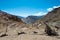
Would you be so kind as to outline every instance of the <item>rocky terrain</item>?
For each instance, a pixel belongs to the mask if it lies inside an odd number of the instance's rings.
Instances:
[[[43,18],[41,19],[45,22],[53,22],[60,21],[60,15],[59,17],[60,13],[60,7],[53,9],[52,11],[48,12],[48,14]]]
[[[25,24],[21,19],[16,16],[12,15],[2,11],[0,11],[0,36],[5,35],[9,35],[14,34],[16,33],[12,31],[17,31],[16,27],[17,28],[20,28],[21,27]]]
[[[7,12],[0,11],[0,40],[60,40],[60,14],[59,16],[60,12],[60,7],[58,8],[56,8],[49,12],[48,13],[47,15],[46,15],[42,18],[38,20],[37,19],[35,23],[31,23],[31,24],[24,22],[20,17],[6,13]],[[35,21],[35,17],[34,17],[31,19],[31,17],[26,18],[29,19],[29,21],[30,22],[31,22],[30,19],[31,20],[34,18]],[[27,20],[26,19],[26,21],[27,21]]]
[[[48,13],[45,17],[41,19],[43,22],[43,23],[47,24],[50,28],[56,32],[57,32],[58,35],[60,35],[60,7],[59,7],[57,8],[56,8],[49,12]]]

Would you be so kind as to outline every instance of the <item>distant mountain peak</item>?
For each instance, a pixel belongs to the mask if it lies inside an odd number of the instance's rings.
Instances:
[[[28,17],[21,19],[26,23],[33,23],[37,21],[37,20],[42,18],[44,16],[28,16]]]

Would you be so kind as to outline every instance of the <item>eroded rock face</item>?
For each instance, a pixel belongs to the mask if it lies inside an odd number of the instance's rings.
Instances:
[[[60,23],[60,22],[54,22],[49,24],[51,25],[50,26],[53,31],[54,29],[56,33],[57,32],[60,37],[60,25],[59,27]]]
[[[46,27],[45,28],[46,35],[47,34],[50,36],[58,36],[59,34],[54,30],[56,29],[51,29],[54,27],[51,27],[47,24],[45,22]]]

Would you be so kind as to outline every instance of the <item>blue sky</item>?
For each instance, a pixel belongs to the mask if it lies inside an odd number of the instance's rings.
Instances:
[[[14,15],[22,16],[25,17],[31,15],[36,15],[37,16],[44,15],[49,11],[47,10],[51,10],[55,7],[60,6],[60,0],[0,0],[0,10],[2,10]]]

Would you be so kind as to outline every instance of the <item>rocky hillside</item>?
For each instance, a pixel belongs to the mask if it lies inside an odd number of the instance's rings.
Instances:
[[[41,21],[46,25],[45,32],[49,35],[53,34],[53,35],[57,34],[60,35],[60,7],[57,8],[53,9],[52,11],[48,12],[48,14],[43,17],[43,18],[37,21],[40,23]]]
[[[60,21],[60,7],[58,8],[53,9],[50,13],[49,11],[48,13],[42,20],[45,22],[53,22]]]
[[[19,18],[18,17],[7,13],[0,10],[0,35],[5,34],[14,33],[14,32],[16,30],[17,26],[18,28],[24,26],[25,23]],[[14,30],[14,31],[13,31],[13,30]]]

